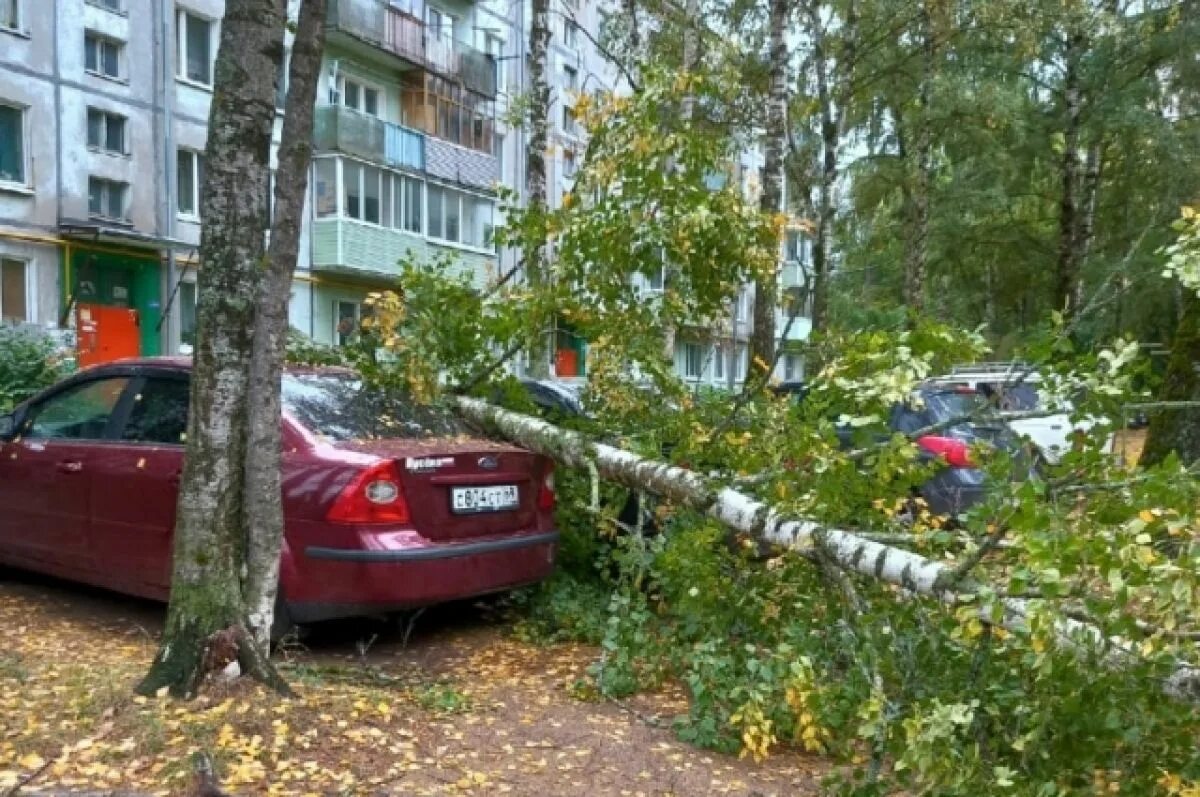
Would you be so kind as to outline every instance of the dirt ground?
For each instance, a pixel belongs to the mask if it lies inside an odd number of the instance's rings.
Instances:
[[[788,795],[815,794],[827,762],[787,750],[760,764],[689,747],[675,739],[669,721],[687,709],[683,695],[670,692],[638,697],[624,704],[579,701],[572,690],[598,652],[576,644],[540,648],[515,640],[503,622],[478,605],[452,605],[427,612],[417,620],[405,645],[405,629],[380,623],[342,623],[319,628],[299,647],[286,651],[283,668],[300,697],[286,701],[251,685],[215,686],[190,704],[132,698],[131,688],[153,654],[163,615],[162,606],[8,570],[0,570],[0,792],[40,769],[40,774],[23,789],[127,789],[159,794],[184,794],[192,790],[190,754],[200,749],[212,753],[226,789],[234,794],[457,795]]]

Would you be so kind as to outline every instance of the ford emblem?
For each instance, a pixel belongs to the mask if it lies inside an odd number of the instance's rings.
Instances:
[[[482,468],[490,470],[495,470],[499,464],[497,457],[488,455],[478,458],[478,465]]]

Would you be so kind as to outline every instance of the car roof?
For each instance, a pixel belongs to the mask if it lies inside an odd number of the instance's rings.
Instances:
[[[173,370],[191,370],[193,366],[193,358],[189,356],[176,355],[174,356],[157,356],[124,358],[83,368],[77,373],[87,373],[100,370],[152,369]],[[329,365],[296,365],[288,364],[284,367],[285,373],[302,374],[322,373],[337,374],[354,374],[354,370],[343,366]]]

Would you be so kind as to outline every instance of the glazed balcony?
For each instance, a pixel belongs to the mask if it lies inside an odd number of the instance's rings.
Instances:
[[[314,146],[318,152],[338,152],[356,156],[370,162],[405,169],[424,171],[426,163],[426,136],[420,132],[339,106],[326,105],[317,108],[314,123]]]
[[[496,95],[496,63],[494,58],[465,43],[432,34],[423,21],[424,7],[422,0],[410,0],[405,6],[384,0],[329,0],[327,12],[327,30],[331,42],[351,45],[358,43],[369,45],[446,78],[460,83],[470,91],[493,99]]]

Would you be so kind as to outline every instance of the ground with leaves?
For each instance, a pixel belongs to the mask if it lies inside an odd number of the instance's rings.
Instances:
[[[159,794],[187,793],[191,786],[191,752],[203,749],[213,754],[222,785],[235,794],[355,794],[758,795],[815,793],[821,761],[788,753],[759,764],[694,749],[677,741],[667,725],[671,716],[686,710],[678,693],[641,696],[625,704],[583,702],[572,695],[597,651],[573,644],[538,648],[512,639],[503,623],[476,607],[452,606],[421,617],[406,648],[402,631],[363,623],[325,629],[286,656],[284,672],[298,690],[299,700],[280,699],[252,685],[214,686],[192,704],[133,697],[132,688],[154,651],[163,609],[155,605],[6,570],[0,574],[0,795],[34,772],[44,770],[24,789],[127,789]]]

